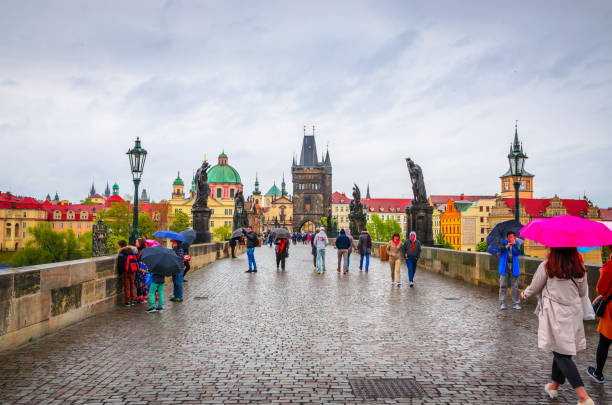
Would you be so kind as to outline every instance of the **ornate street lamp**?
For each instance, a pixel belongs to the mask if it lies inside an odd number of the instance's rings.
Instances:
[[[510,152],[507,157],[508,157],[510,168],[510,172],[513,178],[515,193],[515,220],[520,222],[519,193],[525,162],[528,157],[524,152],[522,146],[518,141],[518,137],[515,130],[515,138],[513,144],[511,144]]]
[[[134,198],[133,221],[133,227],[132,232],[129,238],[130,245],[135,245],[135,241],[139,237],[138,226],[138,188],[142,174],[147,154],[147,151],[141,147],[141,143],[138,136],[134,148],[128,151],[129,160],[135,188]]]

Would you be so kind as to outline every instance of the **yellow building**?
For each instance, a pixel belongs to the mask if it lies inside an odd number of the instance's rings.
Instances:
[[[453,245],[453,249],[459,249],[461,245],[461,213],[456,209],[454,201],[449,199],[447,202],[445,211],[440,216],[440,231],[445,237],[445,241]]]
[[[264,229],[272,229],[278,226],[289,230],[293,230],[293,201],[287,191],[283,173],[283,178],[280,189],[276,186],[275,182],[263,197],[263,204],[262,208],[263,222]],[[254,194],[252,198],[257,201],[258,197]]]
[[[492,209],[495,205],[495,199],[482,199],[474,202],[463,211],[461,213],[461,242],[460,249],[466,251],[476,251],[476,245],[480,242],[486,240],[486,237],[489,232],[489,223],[488,218]]]
[[[234,208],[235,204],[234,199],[237,193],[243,191],[243,185],[239,174],[233,167],[228,164],[228,157],[223,151],[218,157],[218,164],[212,167],[208,171],[208,181],[210,189],[210,196],[208,200],[208,207],[212,210],[211,214],[210,225],[211,232],[222,226],[228,226],[232,227],[233,223]]]
[[[436,208],[433,209],[432,218],[432,229],[433,233],[432,234],[435,241],[437,236],[441,233],[440,229],[440,219],[441,211]]]
[[[168,202],[168,225],[171,226],[176,218],[177,212],[182,212],[188,215],[190,224],[192,223],[192,214],[191,210],[193,205],[195,194],[195,182],[192,178],[192,187],[188,197],[185,196],[184,189],[184,184],[179,172],[173,183],[172,197]]]
[[[52,206],[48,202],[45,204],[33,198],[27,197],[18,197],[8,193],[0,193],[0,251],[5,250],[15,251],[24,247],[28,241],[34,239],[28,230],[42,222],[47,221],[48,217],[47,205]]]
[[[332,214],[334,221],[336,221],[338,225],[338,229],[349,229],[350,223],[348,216],[350,212],[350,204],[351,198],[347,197],[345,193],[334,192],[332,195]]]

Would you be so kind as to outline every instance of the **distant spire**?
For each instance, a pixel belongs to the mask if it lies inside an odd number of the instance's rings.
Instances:
[[[519,141],[518,134],[518,130],[517,128],[518,124],[518,120],[516,120],[515,123],[515,131],[513,145],[513,149],[518,151],[519,150],[522,148],[521,144]]]
[[[256,172],[255,188],[253,192],[254,195],[261,195],[261,191],[259,189],[258,172]]]
[[[368,182],[367,188],[366,199],[370,199],[371,198],[370,193],[369,183]]]
[[[110,197],[111,193],[110,188],[107,180],[106,188],[104,194],[105,197],[108,198]]]
[[[94,187],[94,183],[92,180],[92,184],[89,195],[89,198],[91,198],[96,194],[95,185]]]
[[[282,196],[286,196],[288,193],[286,189],[286,185],[284,177],[284,170],[283,172],[283,176],[281,186],[281,192]]]
[[[324,161],[325,166],[331,167],[331,162],[329,152],[329,147],[327,147],[326,155]]]

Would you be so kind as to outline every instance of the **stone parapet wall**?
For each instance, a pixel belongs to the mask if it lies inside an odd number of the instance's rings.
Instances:
[[[424,247],[418,264],[418,269],[432,272],[468,282],[477,286],[495,290],[499,288],[498,258],[488,253],[459,251],[441,248]],[[533,276],[543,259],[521,256],[520,259],[521,273],[518,286],[522,289],[527,287],[531,281]],[[597,295],[595,288],[599,277],[600,264],[586,264],[590,298],[594,299]],[[387,245],[385,243],[373,242],[372,251],[373,256],[379,257],[379,247]]]
[[[122,293],[122,282],[115,268],[116,255],[4,270],[0,270],[0,351],[11,349],[29,341],[99,313],[106,311],[123,302]],[[215,243],[194,245],[189,249],[192,271],[205,266],[217,260],[231,256],[228,242]],[[246,250],[244,245],[237,245],[237,253],[242,253]],[[165,281],[171,284],[171,277]]]

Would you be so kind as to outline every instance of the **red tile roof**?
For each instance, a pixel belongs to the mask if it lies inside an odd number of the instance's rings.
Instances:
[[[524,206],[528,215],[533,218],[543,217],[546,211],[546,209],[550,204],[551,199],[520,199],[520,205]],[[588,211],[588,203],[586,200],[578,199],[561,199],[562,204],[566,209],[568,215],[581,216],[586,215]],[[504,200],[507,206],[512,210],[514,210],[514,198],[505,198]]]
[[[332,195],[332,203],[335,204],[349,204],[352,198],[347,197],[345,193],[334,192]]]
[[[86,220],[91,221],[96,214],[98,212],[104,209],[106,207],[102,204],[91,205],[85,204],[67,204],[65,205],[59,205],[51,206],[47,208],[48,212],[48,220],[62,221],[73,220],[77,221],[80,220]],[[68,219],[68,212],[73,211],[75,215],[74,219]],[[61,214],[61,219],[55,219],[55,212],[59,211]],[[81,218],[82,212],[88,212],[87,218]]]
[[[45,208],[42,202],[30,197],[15,196],[8,193],[4,193],[0,192],[0,208],[13,209],[35,209],[44,210]]]
[[[600,209],[600,215],[603,221],[612,221],[612,208],[609,208],[605,209]]]
[[[465,200],[472,202],[484,199],[495,199],[495,196],[489,196],[467,195],[430,195],[431,202],[433,205],[446,204],[449,199],[455,201]]]
[[[370,199],[363,199],[362,202],[364,204],[368,207],[368,211],[373,213],[377,212],[394,213],[401,213],[405,212],[405,208],[412,202],[412,199],[392,198],[372,198]]]
[[[125,200],[121,197],[118,195],[111,195],[106,201],[106,205],[108,206],[113,202],[125,202]]]

